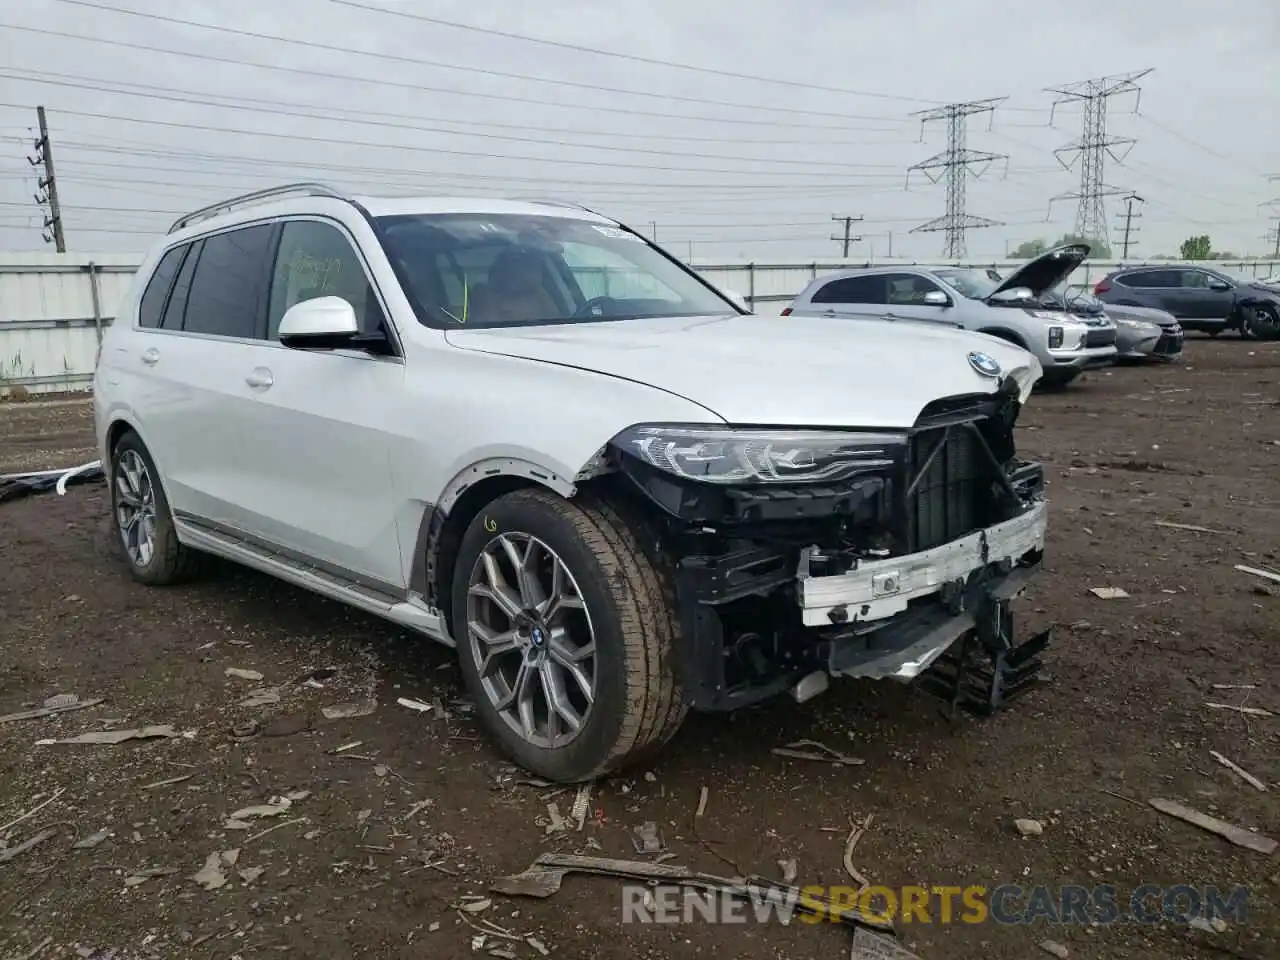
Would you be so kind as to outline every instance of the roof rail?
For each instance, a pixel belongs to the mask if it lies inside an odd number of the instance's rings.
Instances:
[[[584,205],[578,202],[552,198],[526,197],[513,197],[508,199],[515,201],[528,203],[562,207],[577,209],[592,212]]]
[[[291,195],[312,196],[321,196],[344,200],[349,199],[345,194],[327,185],[311,182],[299,182],[265,189],[234,197],[199,209],[184,215],[174,222],[167,232],[170,234],[200,221],[234,209],[238,207]]]

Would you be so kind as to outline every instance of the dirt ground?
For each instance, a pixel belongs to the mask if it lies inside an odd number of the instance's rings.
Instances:
[[[1280,857],[1246,850],[1148,807],[1148,798],[1168,797],[1220,818],[1280,838],[1280,595],[1232,565],[1280,568],[1280,345],[1192,339],[1180,365],[1105,371],[1064,392],[1036,397],[1023,415],[1020,448],[1047,463],[1052,514],[1048,569],[1018,608],[1024,630],[1057,624],[1044,685],[996,719],[948,721],[921,691],[889,684],[842,683],[808,705],[780,702],[733,716],[694,716],[654,768],[596,785],[584,830],[547,835],[547,802],[568,817],[574,795],[524,783],[476,731],[448,653],[386,624],[253,573],[220,565],[196,585],[158,591],[133,584],[114,552],[101,484],[0,505],[0,714],[61,694],[104,699],[98,707],[0,725],[0,834],[10,850],[50,830],[46,840],[8,859],[0,845],[0,957],[202,957],[433,958],[542,955],[536,945],[489,935],[477,951],[471,925],[489,921],[564,958],[848,957],[850,933],[831,924],[623,924],[619,883],[576,876],[547,901],[494,897],[490,908],[461,916],[455,906],[548,849],[634,858],[629,829],[657,821],[677,862],[715,873],[779,874],[778,860],[797,860],[800,884],[847,884],[841,853],[850,822],[875,815],[853,858],[872,884],[1115,884],[1123,904],[1140,884],[1248,887],[1248,919],[1215,933],[1168,924],[1044,925],[902,924],[900,941],[924,959],[1049,957],[1036,944],[1053,939],[1077,958],[1280,957]],[[0,408],[0,473],[93,460],[86,405]],[[40,745],[36,741],[149,724],[172,724],[181,737],[115,745]],[[805,737],[866,760],[850,768],[772,756],[770,748]],[[238,831],[224,826],[230,812],[304,790],[287,811]],[[212,853],[239,850],[216,891],[191,880]],[[367,717],[325,720],[321,707],[371,697],[378,705]],[[1260,793],[1213,759],[1214,749],[1273,787]],[[248,707],[241,702],[260,686],[278,691],[280,702]],[[1274,718],[1206,707],[1207,701],[1270,709]],[[1042,836],[1019,837],[1015,818],[1040,820]],[[426,715],[396,704],[401,696],[436,704]],[[1100,600],[1088,590],[1122,586],[1128,599]],[[261,683],[227,676],[227,667],[260,671]],[[88,850],[72,844],[103,829],[109,837]],[[695,837],[694,812],[705,785],[708,803]],[[1157,521],[1200,525],[1213,533],[1156,526]],[[319,667],[337,672],[309,686],[301,682]]]

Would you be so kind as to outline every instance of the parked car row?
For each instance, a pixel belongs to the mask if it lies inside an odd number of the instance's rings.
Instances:
[[[1247,339],[1280,339],[1280,289],[1268,282],[1234,278],[1208,268],[1173,266],[1142,266],[1112,271],[1096,283],[1093,292],[1109,309],[1143,307],[1163,310],[1177,318],[1185,329],[1205,331],[1214,336],[1228,330],[1234,330]]]
[[[1089,247],[1084,244],[1068,244],[1052,249],[1004,278],[993,270],[947,266],[901,266],[849,269],[813,280],[782,313],[786,315],[843,317],[862,320],[914,321],[947,325],[987,335],[1012,343],[1034,354],[1043,369],[1042,384],[1063,387],[1087,370],[1112,364],[1117,357],[1117,325],[1102,312],[1072,311],[1044,299],[1088,257]]]
[[[1182,355],[1185,329],[1208,331],[1212,336],[1232,328],[1247,338],[1280,338],[1280,288],[1268,281],[1245,281],[1202,268],[1136,267],[1111,272],[1093,287],[1067,282],[1089,253],[1087,244],[1066,244],[1046,252],[1004,278],[996,269],[949,266],[894,266],[847,269],[814,279],[782,312],[786,315],[936,323],[985,334],[1016,344],[1034,354],[1044,369],[1042,384],[1063,387],[1087,370],[1121,361],[1174,361]]]

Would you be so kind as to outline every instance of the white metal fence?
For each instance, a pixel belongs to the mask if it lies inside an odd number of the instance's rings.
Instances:
[[[136,255],[102,254],[0,253],[0,396],[19,386],[31,392],[85,389],[90,383],[102,328],[109,324],[142,257]],[[763,262],[701,262],[695,259],[692,264],[704,277],[721,288],[738,293],[763,313],[778,310],[816,276],[865,263],[861,261]],[[1260,278],[1280,273],[1280,260],[1211,261],[1200,264],[1240,278]],[[1122,265],[1114,260],[1086,262],[1071,279],[1077,283],[1088,283]],[[1018,266],[1021,261],[1002,260],[978,264],[1004,270]],[[913,263],[899,258],[875,260],[876,265]],[[594,284],[608,283],[596,276]]]

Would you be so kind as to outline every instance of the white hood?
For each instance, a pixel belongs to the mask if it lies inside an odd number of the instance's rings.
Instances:
[[[817,317],[746,316],[677,317],[449,331],[446,339],[456,347],[576,367],[647,384],[694,401],[734,425],[819,426],[909,428],[929,402],[949,396],[995,392],[999,381],[978,374],[967,357],[971,352],[988,355],[1021,384],[1024,401],[1042,369],[1033,356],[1019,347],[988,336],[920,323]]]

